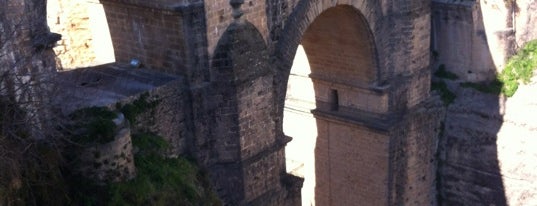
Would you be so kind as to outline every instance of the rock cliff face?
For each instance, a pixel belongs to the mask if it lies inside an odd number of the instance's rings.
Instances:
[[[518,0],[514,1],[494,0],[481,1],[477,0],[433,0],[431,47],[434,57],[440,64],[444,64],[447,69],[455,73],[467,81],[482,81],[494,79],[496,74],[502,70],[508,58],[527,41],[537,38],[537,30],[533,22],[537,22],[537,16],[534,12],[537,8],[537,0]]]
[[[535,173],[537,165],[533,160],[537,157],[537,152],[533,151],[537,142],[537,128],[534,118],[537,113],[537,99],[531,91],[537,89],[535,77],[532,84],[521,86],[516,95],[508,99],[497,95],[483,93],[470,88],[462,88],[457,81],[470,81],[477,82],[495,79],[497,75],[504,67],[508,58],[518,49],[530,40],[537,38],[537,30],[532,22],[536,22],[537,0],[525,0],[505,1],[501,0],[473,1],[433,0],[432,35],[432,43],[433,57],[437,64],[434,69],[441,67],[458,75],[460,79],[456,81],[447,81],[448,87],[457,96],[455,100],[448,108],[444,123],[445,127],[439,145],[438,189],[439,195],[439,205],[537,205],[537,186],[530,184],[537,180]]]
[[[482,93],[469,88],[453,87],[457,97],[454,103],[448,107],[444,133],[441,139],[439,151],[439,188],[440,205],[535,205],[537,201],[537,186],[531,183],[537,181],[537,164],[534,160],[537,156],[537,152],[533,149],[537,144],[537,124],[534,119],[537,115],[537,99],[530,91],[537,89],[536,78],[533,84],[522,86],[512,98],[507,99],[495,95]]]
[[[521,86],[513,97],[508,99],[505,103],[504,108],[503,124],[498,133],[497,145],[499,166],[502,174],[502,178],[504,185],[508,205],[537,205],[537,172],[537,162],[535,161],[537,157],[537,151],[534,149],[537,148],[537,97],[534,95],[537,90],[537,78],[534,77],[531,84]]]
[[[455,92],[458,96],[454,103],[448,107],[448,111],[446,116],[444,134],[441,139],[439,169],[439,182],[441,186],[439,189],[441,200],[438,202],[442,205],[465,205],[470,204],[485,203],[485,205],[501,203],[505,204],[505,197],[503,194],[503,187],[497,157],[496,143],[497,133],[502,124],[502,117],[499,112],[499,100],[496,95],[484,94],[469,88],[468,89],[458,88]]]

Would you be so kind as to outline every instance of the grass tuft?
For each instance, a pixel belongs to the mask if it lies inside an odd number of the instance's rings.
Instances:
[[[439,81],[441,82],[432,82],[431,86],[431,90],[435,91],[433,90],[439,91],[442,100],[446,106],[454,102],[456,95],[451,91],[449,89],[444,81]]]
[[[114,140],[117,125],[113,121],[113,119],[117,118],[117,114],[105,107],[90,107],[74,111],[70,116],[74,123],[73,130],[76,131],[73,135],[72,140],[78,143],[84,144],[91,143],[98,143],[102,144],[107,143]]]
[[[434,74],[436,77],[443,78],[451,80],[455,80],[459,78],[457,75],[451,72],[446,70],[446,68],[444,64],[441,64],[438,69]]]
[[[498,80],[495,80],[495,81],[488,83],[480,83],[468,82],[460,83],[460,87],[461,86],[465,88],[472,88],[477,90],[481,92],[493,94],[499,94],[502,92],[502,88],[504,85],[504,83]]]

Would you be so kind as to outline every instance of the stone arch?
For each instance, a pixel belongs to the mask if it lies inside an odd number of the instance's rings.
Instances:
[[[283,32],[282,38],[278,40],[275,50],[275,55],[276,61],[280,62],[278,68],[285,73],[289,71],[297,48],[301,41],[303,35],[311,24],[315,21],[318,16],[325,11],[336,6],[348,6],[353,8],[361,15],[361,21],[368,24],[368,28],[372,38],[372,44],[376,44],[374,39],[375,33],[379,33],[381,21],[382,21],[382,9],[380,3],[374,0],[359,1],[331,0],[333,1],[319,0],[301,0],[287,19]]]
[[[268,58],[267,47],[262,35],[256,27],[250,22],[243,20],[239,20],[230,24],[219,40],[213,54],[212,62],[211,66],[212,70],[213,81],[218,81],[223,77],[218,75],[227,75],[224,77],[231,78],[230,81],[246,81],[253,78],[259,74],[268,72],[267,65]],[[249,69],[253,67],[256,69]]]
[[[367,21],[361,13],[352,6],[344,5],[339,5],[324,11],[312,22],[304,33],[301,42],[308,56],[310,56],[309,61],[312,71],[312,75],[323,76],[337,82],[362,88],[366,88],[377,81],[379,68],[378,67],[375,42]]]
[[[238,18],[229,26],[220,39],[216,47],[212,61],[211,70],[212,81],[215,85],[214,89],[218,95],[215,99],[215,114],[216,122],[214,130],[214,147],[213,151],[217,159],[212,171],[216,189],[225,203],[231,205],[263,205],[262,197],[270,193],[274,193],[279,197],[283,197],[286,190],[281,184],[285,168],[283,162],[285,141],[275,134],[273,116],[274,107],[273,82],[273,73],[269,68],[267,47],[261,34],[254,25],[247,21]],[[274,205],[283,205],[283,202],[275,202]],[[282,198],[274,201],[284,201]]]
[[[374,15],[380,11],[365,10],[369,5],[360,5],[317,2],[307,11],[301,11],[307,3],[302,1],[303,5],[298,5],[298,11],[307,12],[305,17],[299,17],[300,13],[292,14],[286,32],[276,49],[281,49],[277,57],[280,62],[279,78],[285,83],[289,80],[290,68],[286,61],[294,57],[293,53],[300,43],[305,51],[311,70],[309,77],[313,83],[315,107],[312,111],[316,124],[311,130],[316,130],[316,136],[309,138],[314,139],[313,162],[303,163],[314,165],[305,167],[315,171],[306,171],[305,177],[307,185],[315,185],[315,189],[305,188],[314,194],[315,205],[352,205],[356,201],[379,205],[386,203],[387,198],[383,198],[389,189],[383,186],[373,188],[367,192],[360,192],[352,196],[341,195],[343,191],[357,191],[367,184],[367,175],[374,181],[382,184],[389,181],[389,171],[386,167],[389,163],[388,153],[365,152],[368,146],[378,151],[386,150],[389,144],[388,126],[378,124],[385,124],[383,115],[389,112],[387,91],[379,91],[374,87],[379,84],[380,74],[383,68],[379,61],[373,25],[378,21]],[[277,107],[284,107],[287,84],[275,83],[279,89]],[[280,110],[281,117],[283,122],[283,111]],[[341,163],[348,160],[349,165]],[[372,25],[368,21],[375,21]],[[294,21],[301,20],[299,24]],[[361,11],[359,6],[364,6]],[[309,204],[306,199],[304,204]]]
[[[383,13],[381,3],[373,0],[359,1],[333,0],[334,1],[318,0],[301,0],[297,5],[286,21],[281,38],[277,42],[272,56],[277,72],[275,77],[279,83],[275,83],[276,101],[276,108],[278,116],[276,120],[278,132],[282,132],[281,124],[288,80],[295,53],[307,30],[310,26],[323,12],[336,7],[348,11],[353,10],[355,18],[367,28],[367,41],[370,46],[374,71],[374,82],[370,82],[370,86],[374,87],[385,84],[388,79],[389,69],[385,62],[380,61],[383,52],[382,47],[377,45],[385,43],[375,40],[380,36],[385,35],[381,30],[384,23]],[[381,47],[381,50],[376,49]]]
[[[300,1],[288,19],[281,38],[275,46],[274,61],[278,67],[275,84],[277,114],[275,118],[278,133],[283,135],[283,116],[292,60],[298,45],[302,44],[310,62],[311,72],[309,76],[312,80],[315,94],[315,107],[312,111],[317,127],[317,136],[314,144],[315,202],[322,205],[351,205],[357,202],[367,202],[373,205],[389,205],[401,201],[404,197],[417,189],[426,191],[433,181],[427,181],[405,188],[404,180],[415,174],[418,168],[405,163],[416,159],[424,170],[430,171],[434,166],[423,158],[416,158],[413,149],[408,150],[406,140],[434,136],[427,133],[437,123],[432,121],[416,123],[417,119],[408,114],[415,114],[420,103],[429,97],[428,42],[429,10],[426,2],[406,1],[395,5],[385,1],[348,1],[342,0],[320,1]],[[343,55],[351,53],[350,57],[336,64],[342,72],[333,69],[330,61],[339,57],[328,54],[335,51]],[[428,158],[434,154],[431,144],[423,144],[415,151],[426,151]],[[340,196],[350,191],[361,191],[352,196]],[[433,199],[428,195],[419,200],[426,202]],[[412,123],[418,125],[419,129],[408,129]],[[350,35],[349,39],[345,39],[342,35]],[[362,190],[368,184],[368,191]],[[408,131],[418,131],[418,133],[408,133]],[[319,59],[320,55],[329,57]],[[345,64],[352,64],[348,69]],[[359,69],[360,64],[366,68]],[[310,33],[310,28],[316,32]]]

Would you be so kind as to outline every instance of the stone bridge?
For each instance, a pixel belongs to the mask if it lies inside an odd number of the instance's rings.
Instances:
[[[216,191],[226,205],[299,205],[302,179],[286,173],[285,146],[292,138],[283,133],[283,121],[288,83],[295,54],[300,45],[304,48],[312,72],[308,76],[313,86],[315,107],[312,111],[316,124],[315,149],[313,155],[315,170],[314,202],[318,205],[435,205],[435,155],[441,110],[436,99],[430,98],[430,48],[431,2],[427,0],[212,0],[157,0],[153,1],[133,0],[89,0],[88,5],[102,7],[107,21],[101,27],[108,25],[115,58],[118,64],[138,60],[144,69],[166,74],[167,81],[174,79],[177,92],[160,98],[177,98],[166,106],[170,109],[155,116],[159,125],[153,129],[174,144],[170,156],[191,155],[208,171]],[[99,55],[92,50],[85,50],[84,56]],[[96,41],[84,47],[97,47],[101,42]],[[73,26],[79,28],[86,22],[80,21]],[[151,91],[158,96],[158,88]],[[301,127],[301,123],[292,123],[297,127]]]
[[[284,146],[290,139],[283,132],[282,126],[288,78],[297,47],[302,45],[307,55],[311,69],[310,77],[314,87],[316,108],[312,112],[316,118],[317,136],[314,155],[315,163],[315,204],[320,205],[389,205],[404,204],[429,205],[434,203],[434,156],[438,123],[434,110],[425,110],[430,88],[430,42],[430,2],[421,0],[398,2],[389,1],[313,0],[262,1],[222,0],[147,3],[139,1],[102,0],[108,21],[117,61],[124,62],[137,57],[149,68],[186,77],[189,92],[191,116],[187,150],[210,169],[217,191],[228,205],[281,205],[298,203],[300,181],[286,174]]]

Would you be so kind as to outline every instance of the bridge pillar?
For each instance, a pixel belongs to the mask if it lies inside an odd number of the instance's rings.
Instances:
[[[217,191],[225,203],[231,205],[292,205],[300,202],[300,195],[301,179],[289,176],[285,171],[285,160],[284,147],[289,140],[283,135],[276,134],[274,117],[275,113],[275,100],[273,90],[274,75],[268,64],[268,51],[262,36],[254,25],[240,18],[240,11],[234,11],[236,20],[229,26],[217,45],[212,62],[212,81],[216,86],[217,94],[215,98],[219,104],[216,108],[215,114],[216,118],[215,141],[216,163],[210,167]]]

